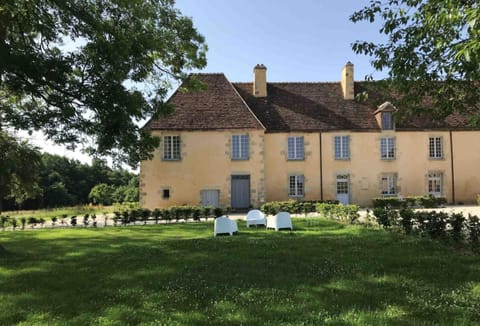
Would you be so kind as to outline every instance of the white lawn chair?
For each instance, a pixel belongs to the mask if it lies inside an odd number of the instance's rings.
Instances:
[[[266,228],[272,228],[278,231],[279,229],[288,228],[293,231],[293,228],[290,215],[288,212],[279,212],[277,215],[273,216],[268,216],[267,219],[267,223]]]
[[[226,216],[222,216],[217,218],[216,217],[214,224],[214,236],[218,236],[216,235],[221,234],[227,233],[232,237],[233,233],[238,232],[238,226],[236,221],[235,220],[231,220]]]
[[[265,214],[263,213],[259,210],[251,210],[247,213],[246,220],[246,224],[248,228],[251,225],[264,225],[265,227],[266,223]]]

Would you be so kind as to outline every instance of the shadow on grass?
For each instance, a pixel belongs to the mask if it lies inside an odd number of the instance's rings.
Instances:
[[[474,324],[480,321],[480,263],[477,255],[453,255],[449,248],[434,242],[360,227],[350,227],[330,221],[294,219],[295,232],[276,232],[259,228],[245,228],[239,221],[240,231],[238,236],[213,238],[213,223],[197,223],[98,229],[48,230],[2,234],[0,238],[8,250],[16,254],[2,259],[0,265],[0,324],[28,323],[73,324],[115,323],[122,324],[156,323],[175,324],[326,324]]]

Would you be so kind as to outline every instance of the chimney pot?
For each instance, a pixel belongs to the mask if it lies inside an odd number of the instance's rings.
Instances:
[[[257,64],[254,68],[254,74],[253,91],[253,95],[256,97],[266,97],[267,95],[267,90],[266,71],[267,69],[265,65],[261,64]]]

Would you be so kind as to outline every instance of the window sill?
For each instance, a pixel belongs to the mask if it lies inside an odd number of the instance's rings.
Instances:
[[[250,159],[248,158],[231,158],[231,161],[247,161]]]
[[[167,162],[177,162],[181,161],[180,157],[179,159],[162,159],[162,161]]]

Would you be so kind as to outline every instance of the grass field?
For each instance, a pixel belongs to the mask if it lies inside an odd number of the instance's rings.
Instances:
[[[125,227],[32,230],[0,233],[0,242],[7,251],[0,254],[0,324],[91,325],[227,324],[266,325],[475,325],[480,324],[480,256],[471,252],[453,248],[428,240],[357,226],[347,226],[323,219],[294,219],[295,232],[276,232],[259,228],[246,229],[241,221],[239,235],[213,238],[213,222]]]

